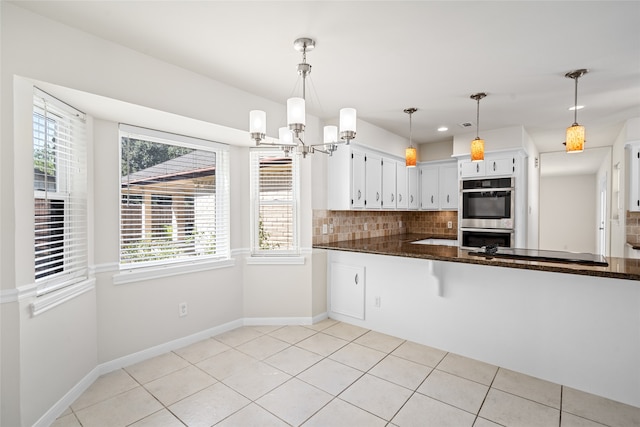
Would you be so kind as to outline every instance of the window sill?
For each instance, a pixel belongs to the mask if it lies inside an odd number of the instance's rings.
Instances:
[[[34,317],[78,296],[95,288],[95,278],[91,278],[71,285],[45,295],[36,298],[36,301],[30,304],[33,318]]]
[[[248,256],[246,260],[247,265],[305,265],[305,256]]]
[[[130,268],[132,269],[121,268],[120,272],[113,276],[113,284],[117,285],[167,277],[177,275],[223,268],[231,267],[235,265],[235,258],[221,260],[193,262],[186,264],[185,263],[142,268]]]

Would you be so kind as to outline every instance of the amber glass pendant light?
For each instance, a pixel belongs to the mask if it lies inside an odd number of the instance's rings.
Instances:
[[[412,144],[412,114],[417,111],[417,108],[410,108],[404,109],[405,113],[409,114],[410,134],[409,143],[409,147],[405,151],[406,167],[415,167],[417,163],[417,149]]]
[[[488,95],[485,93],[477,93],[470,96],[470,98],[476,100],[477,102],[476,138],[471,142],[471,147],[470,151],[471,155],[471,160],[475,162],[484,160],[484,140],[479,137],[479,106],[480,100]]]
[[[586,69],[577,69],[579,70],[572,71],[565,74],[565,77],[575,79],[574,106],[574,122],[571,126],[567,128],[566,135],[566,140],[565,144],[567,153],[578,153],[584,151],[585,137],[585,128],[577,123],[577,112],[578,108],[577,101],[577,87],[579,78],[589,71]]]

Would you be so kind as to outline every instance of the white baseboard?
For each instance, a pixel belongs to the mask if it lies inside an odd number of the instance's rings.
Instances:
[[[189,345],[245,325],[310,325],[328,318],[328,313],[323,313],[313,317],[254,318],[242,318],[181,338],[103,363],[98,365],[85,376],[35,423],[33,427],[48,427],[83,393],[101,376],[114,371]]]

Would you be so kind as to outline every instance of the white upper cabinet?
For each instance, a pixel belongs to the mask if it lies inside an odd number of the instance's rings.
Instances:
[[[382,206],[382,156],[375,154],[367,153],[365,156],[365,208],[370,209],[380,209]]]
[[[468,159],[460,160],[460,164],[459,162],[461,173],[461,177],[464,178],[481,177],[485,176],[485,165],[484,161],[477,162],[473,162]]]
[[[427,163],[420,165],[419,177],[420,179],[420,209],[425,210],[457,210],[458,205],[459,189],[457,167],[456,161],[441,162]]]
[[[459,197],[459,187],[457,169],[457,165],[454,163],[446,165],[439,166],[439,206],[441,210],[457,210]]]
[[[351,194],[352,200],[351,207],[356,208],[365,208],[366,193],[365,195],[366,173],[366,156],[363,152],[355,151],[352,154],[352,189]],[[347,181],[341,184],[344,186]]]
[[[486,160],[485,167],[485,172],[487,176],[509,175],[513,175],[515,172],[516,159],[514,155],[510,157]]]
[[[419,184],[418,180],[419,170],[415,166],[410,168],[406,168],[407,173],[408,189],[408,210],[414,210],[418,209],[419,205]]]
[[[628,203],[627,210],[634,212],[640,212],[640,141],[628,142],[626,147],[627,153],[627,159],[628,181],[627,185],[628,189]]]
[[[348,146],[343,145],[327,159],[328,192],[327,197],[329,210],[357,210],[361,209],[384,210],[456,210],[459,196],[457,163],[453,160],[437,161],[420,163],[417,167],[407,168],[403,159],[355,144]]]
[[[419,174],[420,180],[420,209],[425,210],[437,210],[439,207],[439,171],[437,166],[420,166],[420,170]]]
[[[484,161],[473,162],[469,159],[463,159],[459,160],[459,169],[461,178],[481,178],[487,176],[514,176],[518,173],[518,169],[520,157],[514,154],[504,153],[486,153]]]
[[[399,197],[397,173],[397,163],[394,159],[388,158],[383,158],[382,171],[382,209],[396,209]]]
[[[396,208],[405,210],[409,208],[408,185],[408,177],[409,169],[405,166],[405,162],[401,161],[395,161],[396,175]],[[383,169],[383,178],[385,175]]]

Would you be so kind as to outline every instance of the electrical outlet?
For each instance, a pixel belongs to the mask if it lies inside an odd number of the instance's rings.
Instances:
[[[328,230],[327,232],[328,229],[327,224],[323,224],[322,227],[322,234],[327,234]]]
[[[450,229],[452,228],[452,221],[448,221],[447,224],[447,228]]]
[[[368,224],[366,223],[364,223],[364,231],[367,231],[368,229]]]
[[[333,223],[330,223],[329,226],[329,233],[334,233],[334,227]]]
[[[379,296],[375,296],[374,300],[374,304],[376,308],[380,308],[381,304],[381,297]]]
[[[399,221],[399,228],[402,228],[403,226],[403,222],[401,221]]]
[[[187,316],[188,312],[188,307],[186,302],[184,302],[179,304],[179,317],[182,317]]]

